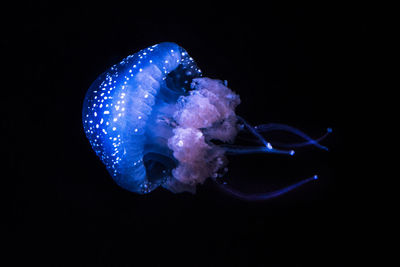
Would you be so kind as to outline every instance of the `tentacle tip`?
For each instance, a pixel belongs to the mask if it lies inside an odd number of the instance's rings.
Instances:
[[[313,178],[315,180],[319,179],[318,175],[314,175]]]
[[[327,128],[327,132],[330,133],[332,133],[333,129],[331,128]]]
[[[272,145],[269,143],[267,143],[266,146],[269,150],[273,149]]]
[[[294,149],[293,151],[292,149],[289,153],[289,155],[293,156],[295,153]]]

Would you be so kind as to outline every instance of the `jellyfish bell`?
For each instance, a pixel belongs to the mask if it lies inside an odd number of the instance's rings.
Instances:
[[[183,48],[174,43],[165,42],[151,46],[123,59],[120,63],[113,66],[97,78],[90,87],[85,96],[82,115],[84,131],[93,149],[117,184],[127,190],[141,194],[148,193],[161,186],[175,193],[188,191],[194,193],[198,184],[202,184],[208,177],[217,181],[227,170],[227,154],[260,153],[280,153],[293,155],[295,151],[277,149],[264,139],[263,133],[274,130],[286,131],[301,137],[306,141],[302,143],[285,145],[294,147],[312,145],[323,148],[319,143],[325,136],[315,140],[298,130],[286,125],[270,124],[253,127],[241,117],[235,114],[235,109],[240,103],[240,97],[228,87],[226,82],[204,77],[194,61]],[[316,178],[315,176],[274,192],[259,194],[246,194],[230,187],[224,183],[218,183],[225,191],[239,198],[255,200],[277,196]],[[262,144],[254,147],[243,147],[232,144],[239,131],[248,131]]]

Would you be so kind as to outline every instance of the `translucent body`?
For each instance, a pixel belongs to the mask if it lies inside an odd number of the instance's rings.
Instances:
[[[288,131],[305,139],[305,143],[293,144],[291,147],[309,145],[322,146],[297,129],[284,125],[270,124],[253,127],[234,112],[241,99],[221,81],[202,77],[201,72],[193,60],[184,49],[173,43],[162,43],[142,50],[135,54],[126,58],[99,76],[89,89],[85,97],[83,109],[83,127],[92,147],[118,185],[130,191],[138,193],[149,193],[160,185],[175,193],[186,191],[194,193],[197,185],[203,183],[208,177],[215,178],[222,176],[226,170],[227,160],[224,154],[263,153],[281,153],[293,155],[295,151],[276,149],[262,137],[262,132],[277,130]],[[243,199],[264,199],[282,194],[316,178],[314,176],[275,192],[259,195],[245,194],[221,184],[225,191]],[[239,147],[232,144],[238,131],[246,129],[263,144],[257,147]],[[215,140],[224,144],[216,145]]]
[[[167,140],[172,134],[172,128],[166,123],[158,121],[163,119],[159,114],[164,112],[173,113],[171,109],[181,95],[188,91],[192,78],[201,76],[201,72],[184,49],[173,43],[163,43],[148,48],[126,58],[99,76],[89,89],[85,97],[83,111],[83,123],[85,132],[96,154],[100,158],[115,181],[122,187],[133,192],[144,193],[149,192],[158,186],[164,183],[176,163],[171,151],[167,145]]]

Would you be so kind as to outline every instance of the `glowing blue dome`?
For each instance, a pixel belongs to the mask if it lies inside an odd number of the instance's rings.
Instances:
[[[94,150],[116,182],[121,186],[131,191],[140,193],[149,192],[162,183],[160,176],[167,177],[167,173],[175,164],[170,150],[164,148],[156,142],[166,142],[165,138],[170,134],[164,127],[156,129],[166,131],[163,136],[158,135],[151,129],[149,120],[156,120],[154,109],[169,103],[175,103],[181,94],[185,94],[190,87],[191,80],[196,77],[200,77],[201,73],[193,60],[184,49],[173,43],[161,43],[142,50],[126,58],[99,76],[90,87],[85,97],[83,111],[83,123],[85,132]],[[156,178],[151,180],[147,179],[147,173],[145,161],[151,161],[153,157],[157,157],[157,161],[163,163],[165,167],[158,164],[154,174]],[[148,164],[156,164],[154,161]]]

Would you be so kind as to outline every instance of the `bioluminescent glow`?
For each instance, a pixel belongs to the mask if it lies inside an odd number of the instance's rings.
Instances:
[[[310,145],[323,149],[328,149],[318,143],[327,135],[315,140],[304,133],[290,126],[279,124],[267,124],[254,127],[235,113],[235,109],[240,103],[240,97],[229,88],[225,82],[204,77],[194,61],[183,48],[173,43],[164,42],[147,48],[126,58],[99,76],[93,83],[87,92],[83,108],[83,124],[85,133],[93,149],[117,184],[127,190],[141,194],[148,193],[161,186],[175,193],[187,191],[194,193],[197,185],[202,183],[208,178],[218,181],[227,171],[227,154],[262,153],[276,153],[294,155],[293,148]],[[310,181],[317,179],[316,175],[277,191],[260,194],[247,194],[232,188],[226,183],[216,182],[225,191],[239,198],[250,200],[260,200],[278,196]],[[269,131],[285,131],[303,138],[305,142],[293,144],[280,144],[277,148],[265,140],[262,134]],[[246,131],[254,136],[262,145],[251,147],[234,145],[235,138],[239,131]]]

